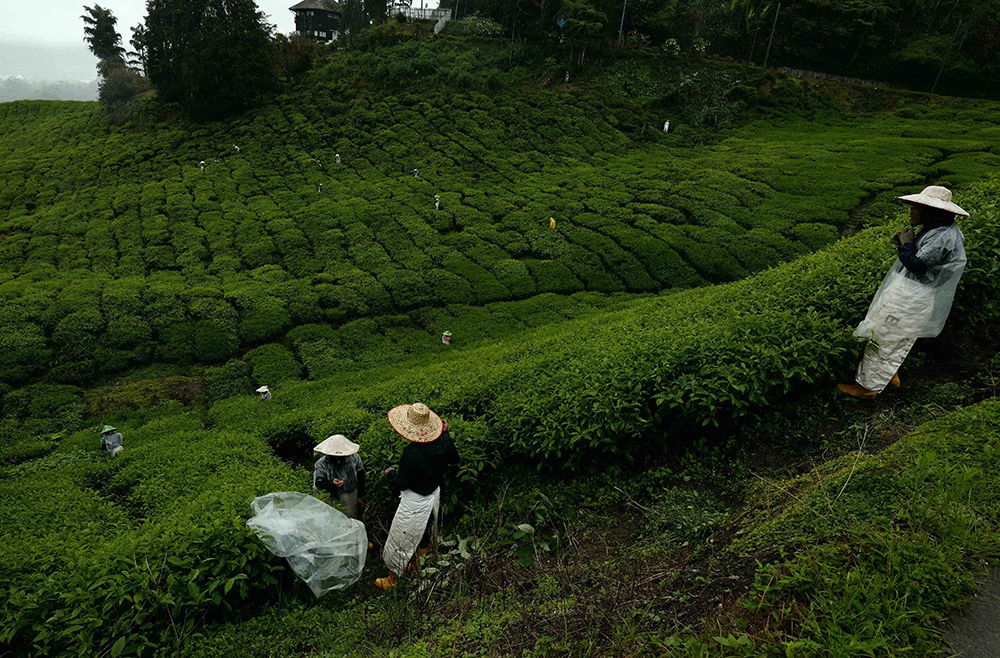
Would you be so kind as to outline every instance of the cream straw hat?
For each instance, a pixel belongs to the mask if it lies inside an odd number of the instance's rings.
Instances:
[[[390,410],[387,415],[388,420],[393,429],[403,438],[415,443],[427,443],[432,442],[439,438],[443,432],[443,422],[439,416],[422,403],[400,405]]]
[[[256,390],[257,393],[261,393],[268,392],[269,390],[267,386],[262,386]]]
[[[966,217],[971,216],[964,210],[956,204],[952,203],[952,192],[943,186],[927,186],[920,194],[916,194],[897,197],[895,198],[903,203],[923,205],[943,210]]]
[[[325,440],[314,447],[314,451],[333,456],[348,456],[357,453],[359,449],[359,445],[350,441],[345,436],[337,434],[329,437]]]

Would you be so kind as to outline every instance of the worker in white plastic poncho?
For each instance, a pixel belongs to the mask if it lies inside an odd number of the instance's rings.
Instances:
[[[383,560],[390,571],[389,577],[376,579],[376,586],[383,591],[397,586],[399,576],[416,568],[417,560],[428,552],[433,528],[440,514],[441,488],[447,475],[453,475],[460,458],[453,440],[448,432],[448,424],[422,403],[398,405],[388,412],[388,420],[393,430],[409,442],[401,456],[398,472],[391,468],[386,469],[385,474],[394,492],[398,492],[400,499],[383,552]]]
[[[955,215],[970,216],[967,212],[951,201],[952,193],[942,186],[928,186],[921,193],[896,198],[910,206],[910,224],[923,227],[916,236],[912,228],[895,234],[891,241],[897,245],[898,259],[885,277],[870,306],[866,317],[853,334],[869,341],[856,374],[857,384],[838,384],[838,391],[857,398],[872,398],[882,392],[887,385],[901,386],[897,371],[918,338],[932,338],[940,334],[949,315],[958,284],[966,264],[963,235],[955,220]]]

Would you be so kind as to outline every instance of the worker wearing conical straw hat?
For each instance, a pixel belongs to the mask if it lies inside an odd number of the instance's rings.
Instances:
[[[101,441],[101,447],[115,457],[119,455],[123,450],[123,438],[116,428],[106,424],[101,431],[102,436]]]
[[[365,472],[363,463],[358,453],[359,445],[338,434],[331,436],[314,447],[314,451],[323,455],[316,461],[313,476],[313,488],[330,494],[332,501],[338,505],[348,517],[361,520],[358,509],[359,498],[365,495]]]
[[[896,198],[910,207],[910,227],[922,226],[916,235],[913,228],[895,233],[890,241],[897,246],[898,258],[885,277],[872,302],[865,318],[855,331],[854,336],[869,340],[856,373],[856,384],[838,384],[838,391],[856,398],[874,398],[888,385],[899,387],[901,383],[897,372],[917,339],[935,337],[942,331],[949,314],[958,284],[966,264],[963,234],[955,220],[956,216],[970,216],[967,212],[952,202],[952,193],[942,186],[928,186],[920,193]]]
[[[271,400],[271,393],[267,385],[257,388],[256,392],[260,394],[260,401],[267,401]]]
[[[388,421],[394,431],[410,443],[403,450],[398,470],[386,469],[385,474],[394,492],[398,492],[400,500],[383,553],[383,560],[391,572],[388,577],[377,579],[376,586],[383,590],[395,587],[400,575],[415,568],[418,558],[426,554],[429,549],[433,525],[440,515],[441,488],[446,476],[453,475],[460,459],[446,422],[422,403],[399,405],[388,412]]]

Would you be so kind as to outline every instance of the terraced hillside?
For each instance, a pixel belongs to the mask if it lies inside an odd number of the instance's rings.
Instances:
[[[569,85],[518,85],[516,92],[468,88],[480,49],[495,58],[487,45],[410,44],[397,58],[369,53],[342,54],[298,89],[257,113],[227,124],[194,125],[172,118],[113,127],[101,118],[96,104],[23,102],[0,105],[0,283],[1,379],[14,386],[45,374],[52,383],[80,384],[150,363],[219,364],[271,343],[257,361],[278,359],[289,376],[320,377],[367,362],[431,349],[433,333],[449,328],[468,344],[511,322],[507,307],[491,305],[546,294],[598,293],[574,299],[569,316],[604,306],[607,293],[645,294],[734,280],[828,244],[857,224],[859,208],[883,217],[892,194],[918,188],[929,178],[956,185],[975,178],[1000,161],[994,150],[999,118],[992,105],[960,101],[931,107],[886,95],[874,104],[898,110],[845,116],[819,91],[781,82],[768,103],[799,102],[800,113],[758,109],[764,117],[706,140],[701,128],[675,121],[676,133],[662,134],[659,120],[668,110],[683,118],[686,95],[665,92],[688,64],[656,64],[648,98],[630,101],[612,92],[631,88],[618,69]],[[735,68],[726,73],[730,101],[743,77],[761,77]],[[302,336],[326,335],[327,349],[304,351]]]

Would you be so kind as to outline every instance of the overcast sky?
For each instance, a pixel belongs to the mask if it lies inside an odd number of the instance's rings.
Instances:
[[[85,0],[48,0],[35,3],[22,0],[0,0],[0,78],[18,75],[29,78],[49,80],[77,80],[96,78],[96,59],[89,53],[83,41],[83,23],[80,17],[84,12],[83,6],[94,6]],[[130,27],[141,23],[145,13],[145,0],[108,0],[97,2],[103,7],[110,9],[118,19],[117,28],[123,39],[123,45],[129,50]],[[288,9],[299,0],[257,0],[257,4],[269,18],[269,22],[276,25],[278,32],[287,33],[294,30],[294,16]]]

